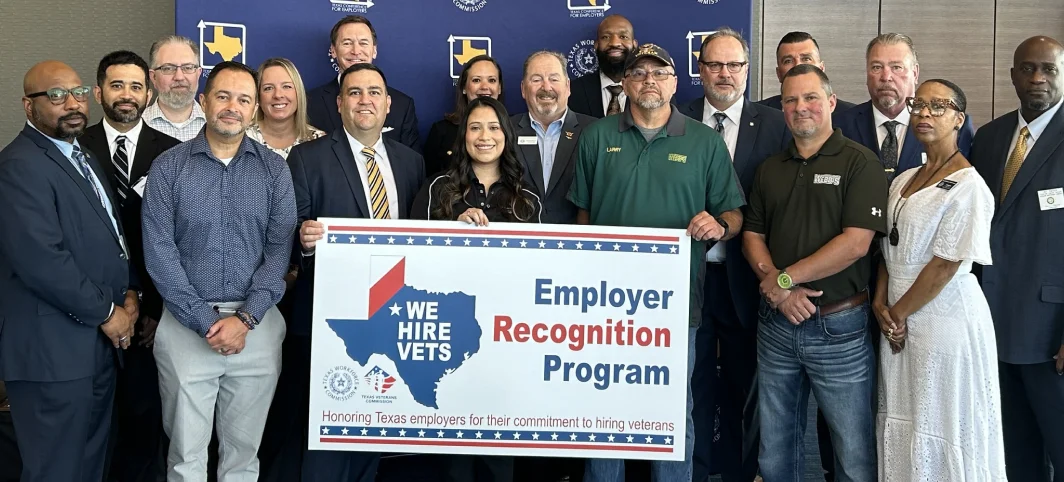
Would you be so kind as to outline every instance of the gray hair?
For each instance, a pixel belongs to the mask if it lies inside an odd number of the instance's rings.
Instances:
[[[912,60],[912,65],[919,65],[918,55],[911,37],[904,34],[891,32],[878,35],[869,42],[866,51],[866,61],[872,49],[877,45],[890,45],[903,44],[907,46],[911,54]]]
[[[186,37],[178,35],[170,35],[160,39],[151,45],[149,57],[149,68],[154,69],[159,66],[156,65],[157,55],[162,46],[173,43],[183,44],[189,47],[196,57],[199,58],[199,45],[192,40]]]
[[[569,80],[567,65],[567,58],[558,52],[549,50],[541,50],[533,53],[527,57],[523,65],[522,78],[523,79],[527,77],[528,68],[532,60],[537,57],[545,55],[553,57],[559,62],[566,80]]]
[[[733,38],[740,42],[744,52],[745,57],[744,61],[750,61],[750,48],[749,44],[740,32],[726,26],[723,26],[704,38],[699,51],[700,57],[709,43],[715,39],[727,37]]]

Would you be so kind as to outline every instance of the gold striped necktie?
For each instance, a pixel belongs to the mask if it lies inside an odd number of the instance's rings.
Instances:
[[[1028,126],[1024,126],[1021,130],[1014,148],[1008,159],[1004,170],[1002,182],[1002,187],[999,201],[1003,201],[1007,194],[1024,160],[1027,149],[1027,138],[1029,134]]]
[[[390,213],[387,189],[386,189],[383,176],[375,159],[376,151],[370,147],[365,147],[360,151],[367,158],[367,177],[369,184],[371,207],[374,219],[390,219]]]

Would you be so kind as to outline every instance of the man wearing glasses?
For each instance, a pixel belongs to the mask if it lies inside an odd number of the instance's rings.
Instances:
[[[6,228],[0,231],[0,376],[6,384],[23,467],[21,479],[46,482],[97,481],[102,480],[111,420],[117,362],[130,344],[139,309],[136,272],[130,263],[113,191],[97,158],[84,150],[76,138],[85,131],[91,90],[71,68],[61,62],[47,61],[33,66],[24,78],[23,104],[28,123],[22,131],[0,154],[0,223]]]
[[[756,399],[748,406],[756,368],[756,320],[759,298],[757,278],[743,256],[741,238],[737,237],[728,242],[714,244],[706,255],[706,273],[704,297],[715,301],[705,304],[702,323],[698,330],[696,351],[697,355],[692,382],[696,443],[693,465],[694,481],[705,481],[710,473],[710,461],[715,458],[724,482],[751,482],[757,473],[756,426],[752,424]],[[680,112],[714,129],[724,140],[745,193],[749,192],[757,167],[767,158],[786,149],[790,136],[781,111],[745,100],[749,62],[749,45],[739,32],[724,26],[704,39],[700,50],[699,71],[705,95],[679,107]],[[713,443],[714,415],[720,405],[720,442]],[[719,341],[722,384],[715,385]],[[747,456],[743,456],[743,438],[750,439],[752,447]],[[716,446],[718,457],[712,457],[711,448]],[[723,389],[714,394],[714,385]]]
[[[706,242],[732,239],[741,229],[743,217],[740,209],[745,203],[725,142],[713,129],[683,115],[670,103],[677,86],[674,61],[665,50],[653,44],[644,44],[635,51],[625,64],[623,86],[630,105],[618,115],[609,116],[587,127],[579,140],[576,171],[569,198],[578,207],[577,222],[584,224],[685,229],[693,239],[691,251],[691,284],[689,321],[685,458],[683,462],[651,462],[652,480],[656,482],[691,481],[694,428],[691,417],[692,403],[690,377],[695,361],[695,337],[702,313]],[[584,481],[589,482],[623,482],[625,469],[622,460],[594,459],[586,462]]]
[[[197,135],[206,123],[206,118],[201,107],[195,100],[200,76],[202,71],[199,62],[198,44],[183,36],[172,35],[163,38],[153,44],[150,50],[149,67],[150,78],[158,96],[156,102],[144,111],[143,118],[149,126],[181,141],[188,141]]]

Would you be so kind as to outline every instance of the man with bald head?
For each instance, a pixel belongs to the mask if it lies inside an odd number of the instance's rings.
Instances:
[[[116,362],[121,363],[121,350],[128,348],[139,309],[136,273],[130,266],[121,223],[117,222],[114,194],[95,155],[83,149],[76,139],[85,131],[91,90],[67,64],[48,60],[32,67],[25,77],[23,103],[28,125],[0,153],[0,223],[6,228],[0,231],[0,375],[6,384],[23,467],[21,481],[100,481],[103,475],[115,382]]]
[[[981,267],[980,280],[994,319],[997,340],[1002,401],[1001,409],[1008,479],[1019,481],[1049,481],[1046,453],[1054,468],[1054,482],[1064,482],[1064,367],[1064,265],[1059,248],[1064,231],[1064,172],[1064,110],[1060,110],[1064,85],[1064,47],[1056,39],[1040,36],[1025,40],[1015,51],[1011,76],[1019,101],[1019,108],[1000,117],[980,128],[973,141],[971,162],[990,187],[998,202],[991,226],[992,265]]]
[[[625,62],[638,45],[631,22],[621,15],[609,15],[599,24],[594,45],[598,64],[596,71],[578,78],[572,82],[572,93],[568,102],[569,108],[576,112],[596,118],[600,118],[617,113],[625,109],[627,98],[621,83],[623,77]]]

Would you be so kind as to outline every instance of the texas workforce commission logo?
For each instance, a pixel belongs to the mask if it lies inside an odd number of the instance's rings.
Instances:
[[[341,401],[345,401],[351,398],[354,394],[358,386],[358,380],[354,371],[344,366],[336,366],[327,373],[322,381],[327,395],[335,400]]]
[[[453,0],[454,5],[458,8],[466,12],[473,13],[478,11],[482,9],[487,4],[487,0]]]
[[[371,0],[329,0],[332,7],[332,11],[336,12],[351,13],[367,13],[368,9],[376,4]]]
[[[567,0],[567,6],[570,12],[570,18],[581,18],[604,17],[606,11],[610,9],[610,0]]]
[[[479,55],[492,55],[492,42],[490,37],[459,36],[451,35],[448,38],[449,48],[450,76],[457,81],[464,66],[470,59]]]
[[[246,49],[247,27],[242,24],[215,22],[201,20],[197,25],[199,33],[200,64],[205,72],[223,61],[235,61],[246,64]]]
[[[700,51],[702,43],[706,37],[716,32],[714,31],[689,31],[686,36],[688,47],[688,53],[687,57],[689,70],[688,72],[692,85],[701,85],[701,79],[699,75],[699,66],[698,62],[700,58]]]
[[[594,40],[582,40],[576,44],[570,49],[568,57],[568,63],[570,74],[574,77],[580,77],[595,72],[598,67]]]

